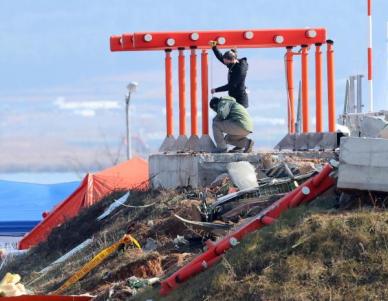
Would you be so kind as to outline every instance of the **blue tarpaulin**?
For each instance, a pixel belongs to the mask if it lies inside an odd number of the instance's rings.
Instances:
[[[49,211],[57,204],[67,197],[79,186],[79,182],[73,182],[54,184],[39,184],[15,182],[0,180],[0,222],[11,221],[40,221],[42,218],[42,213],[45,211]]]

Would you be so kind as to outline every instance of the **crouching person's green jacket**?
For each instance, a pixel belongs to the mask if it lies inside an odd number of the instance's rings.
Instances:
[[[217,118],[221,120],[232,120],[238,124],[244,129],[250,132],[253,132],[253,123],[251,118],[246,108],[239,104],[233,97],[227,96],[222,96],[217,108]]]

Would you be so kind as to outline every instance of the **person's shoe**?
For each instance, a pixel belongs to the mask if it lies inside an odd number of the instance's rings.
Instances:
[[[251,139],[249,139],[249,141],[247,143],[246,147],[244,149],[244,153],[251,153],[253,149],[254,143],[255,142]]]
[[[235,147],[231,150],[227,152],[230,153],[241,153],[245,150],[243,148],[239,147]]]
[[[227,153],[227,148],[220,148],[216,147],[216,149],[212,152],[215,153]]]

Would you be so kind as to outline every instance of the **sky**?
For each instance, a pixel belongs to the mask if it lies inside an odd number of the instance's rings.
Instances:
[[[55,1],[43,0],[1,0],[0,8],[0,172],[39,170],[81,170],[114,164],[124,158],[124,143],[125,127],[124,100],[127,82],[134,81],[140,83],[131,101],[131,125],[138,153],[141,148],[156,152],[165,135],[164,53],[160,51],[111,53],[109,49],[109,35],[127,32],[195,30],[326,27],[329,37],[335,41],[336,87],[337,114],[342,112],[346,77],[355,74],[366,74],[367,19],[366,14],[366,0],[284,0],[198,1],[96,0],[92,1],[80,0]],[[272,148],[286,133],[286,97],[283,55],[285,49],[239,49],[239,56],[246,56],[250,65],[247,82],[250,93],[250,111],[255,124],[254,139],[258,148]],[[387,65],[386,30],[388,18],[388,1],[375,0],[373,37],[375,93],[375,110],[387,108]],[[226,83],[227,70],[212,57],[210,86],[215,87]],[[314,87],[310,84],[311,127],[314,125]],[[312,56],[310,56],[310,83],[314,81]],[[175,127],[177,130],[177,89],[175,89]],[[174,53],[174,82],[176,88],[176,53]],[[296,82],[300,75],[297,62],[295,68]],[[364,103],[366,99],[367,84],[364,80]]]

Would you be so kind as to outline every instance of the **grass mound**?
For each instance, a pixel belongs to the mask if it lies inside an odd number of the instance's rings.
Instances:
[[[359,210],[348,212],[324,211],[316,209],[306,211],[306,206],[286,212],[277,223],[250,235],[237,247],[229,252],[220,264],[186,283],[163,300],[181,300],[184,293],[184,300],[315,300],[388,300],[388,212],[382,211]],[[147,299],[161,300],[155,289],[135,297],[135,301]]]

